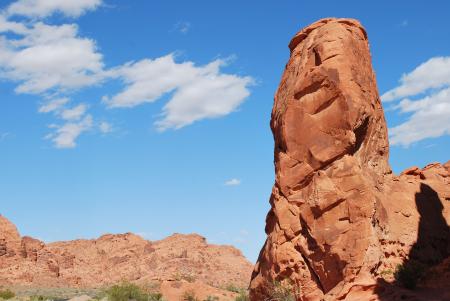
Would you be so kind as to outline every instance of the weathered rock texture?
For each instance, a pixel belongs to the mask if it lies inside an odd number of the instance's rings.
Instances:
[[[195,234],[187,235],[175,234],[163,240],[151,242],[131,233],[115,235],[108,234],[94,240],[79,240],[46,244],[38,240],[28,237],[21,237],[15,226],[4,217],[0,215],[0,286],[65,287],[81,287],[85,288],[106,286],[126,280],[144,284],[153,281],[164,283],[169,282],[188,282],[195,286],[211,286],[222,287],[231,284],[235,286],[246,287],[250,279],[252,266],[240,251],[230,246],[223,246],[207,244],[205,238]]]
[[[421,170],[417,168],[410,169],[399,176],[392,174],[388,161],[389,146],[386,124],[373,70],[366,31],[358,21],[350,19],[325,19],[312,24],[295,35],[289,45],[291,55],[275,97],[271,125],[275,141],[275,163],[276,179],[270,200],[271,208],[266,221],[267,240],[261,252],[252,277],[251,288],[251,301],[267,300],[274,281],[289,282],[301,290],[297,300],[383,300],[382,293],[388,290],[378,281],[384,271],[393,270],[401,261],[414,259],[429,264],[439,263],[450,254],[450,238],[448,224],[450,220],[450,165],[432,164]]]

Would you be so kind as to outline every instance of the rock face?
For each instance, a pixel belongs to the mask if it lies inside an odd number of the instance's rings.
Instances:
[[[154,281],[164,283],[174,281],[196,282],[198,287],[202,285],[222,287],[230,284],[240,287],[247,287],[250,279],[252,266],[240,251],[230,246],[223,246],[207,244],[205,238],[195,234],[187,235],[175,234],[163,240],[151,242],[131,233],[115,235],[108,234],[94,240],[79,240],[46,244],[33,238],[20,236],[15,226],[4,217],[0,215],[0,286],[16,285],[38,287],[80,287],[89,288],[115,284],[124,280],[145,284]]]
[[[5,258],[14,257],[18,252],[20,250],[21,240],[19,233],[15,225],[0,216],[0,256]]]
[[[350,19],[323,19],[307,27],[296,34],[289,45],[291,55],[275,96],[271,124],[275,142],[275,167],[276,177],[270,200],[271,208],[266,220],[267,239],[254,270],[250,287],[252,301],[264,300],[269,296],[274,282],[288,282],[300,291],[296,300],[382,300],[379,279],[384,271],[392,270],[403,261],[412,259],[429,264],[439,263],[450,254],[450,235],[448,225],[450,221],[450,165],[432,164],[423,169],[413,168],[398,176],[392,174],[388,161],[389,146],[386,124],[373,70],[366,31],[358,21]]]

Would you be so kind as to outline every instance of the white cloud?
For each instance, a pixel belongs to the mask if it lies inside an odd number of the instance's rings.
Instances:
[[[100,6],[102,2],[101,0],[18,0],[10,5],[6,10],[8,15],[19,15],[34,18],[43,18],[51,15],[55,13],[60,13],[70,17],[77,17],[90,10],[93,10]]]
[[[400,81],[400,86],[388,91],[382,95],[381,99],[385,102],[393,101],[397,99],[423,93],[431,89],[436,89],[445,87],[450,85],[450,57],[434,57],[423,63],[411,72],[403,75]]]
[[[389,129],[390,141],[392,145],[397,145],[408,146],[413,143],[429,138],[436,138],[445,135],[450,135],[450,57],[436,57],[430,59],[416,68],[411,72],[402,76],[399,86],[385,93],[382,97],[384,102],[388,102],[401,100],[395,105],[391,109],[399,111],[399,113],[408,114],[408,117],[406,121]]]
[[[52,113],[65,123],[61,125],[57,125],[53,124],[48,127],[55,131],[44,138],[52,140],[56,148],[72,148],[76,146],[76,139],[84,132],[90,130],[93,126],[93,120],[92,116],[86,114],[88,107],[86,104],[82,103],[70,108],[66,106],[71,100],[68,98],[60,98],[51,100],[44,104],[39,109],[39,113]]]
[[[155,123],[159,130],[165,130],[171,128],[179,129],[196,121],[207,118],[214,118],[226,115],[236,110],[239,106],[250,94],[248,88],[253,82],[252,78],[221,73],[220,68],[226,64],[224,60],[216,60],[204,66],[195,66],[193,62],[176,63],[172,54],[153,60],[146,59],[135,63],[129,63],[112,71],[112,76],[121,78],[127,86],[122,92],[112,97],[103,97],[104,101],[111,107],[133,107],[145,103],[153,102],[172,91],[173,95],[163,109],[162,118]]]
[[[192,63],[186,63],[178,64],[174,62],[172,54],[152,60],[146,59],[133,63],[128,63],[115,69],[110,72],[111,76],[121,78],[127,86],[124,91],[112,97],[104,97],[109,107],[118,108],[134,107],[141,104],[154,102],[164,94],[172,91],[180,85],[188,81],[192,77],[192,73],[196,71]]]
[[[247,86],[252,83],[251,78],[232,75],[216,74],[200,78],[191,84],[178,90],[170,101],[163,107],[163,119],[155,122],[159,130],[165,130],[171,128],[179,129],[196,121],[207,118],[216,118],[230,114],[238,108],[250,94]]]
[[[442,90],[439,92],[415,101],[407,99],[401,101],[397,108],[404,113],[412,113],[412,114],[407,121],[390,129],[390,142],[394,145],[399,145],[408,146],[412,143],[428,138],[434,138],[446,135],[450,135],[450,88]]]
[[[224,185],[229,186],[237,186],[241,184],[241,180],[240,180],[236,178],[231,178],[233,179],[227,180],[224,184]]]
[[[27,32],[29,30],[28,29],[24,24],[12,21],[7,20],[7,18],[0,13],[0,33],[5,32],[12,32],[22,34]]]
[[[50,25],[40,22],[35,23],[20,34],[24,38],[15,40],[11,40],[11,44],[17,47],[26,47],[51,43],[58,42],[58,41],[76,37],[78,32],[78,28],[76,24],[66,24],[55,26]]]
[[[104,121],[99,124],[99,128],[100,132],[105,134],[109,133],[113,131],[113,126],[109,123]]]
[[[54,99],[40,106],[38,110],[41,113],[47,113],[51,112],[60,111],[62,107],[70,101],[70,99],[66,97],[62,98]]]
[[[221,69],[226,65],[226,61],[218,59],[200,67],[189,61],[176,63],[173,54],[154,59],[144,59],[140,61],[128,63],[108,70],[104,67],[102,54],[98,50],[95,40],[80,36],[78,26],[74,24],[51,25],[48,17],[56,13],[71,17],[77,17],[90,10],[94,10],[102,4],[102,0],[19,0],[0,11],[0,79],[17,82],[15,92],[40,95],[46,100],[37,110],[41,113],[52,113],[64,124],[51,127],[56,131],[46,136],[61,148],[74,147],[79,136],[93,127],[93,117],[87,114],[87,104],[81,104],[68,108],[69,93],[113,79],[120,79],[125,86],[122,92],[111,96],[103,96],[102,101],[112,108],[125,108],[153,102],[170,94],[170,99],[165,105],[159,119],[154,124],[162,131],[170,128],[178,129],[199,120],[224,116],[238,109],[249,95],[249,86],[254,82],[251,77],[223,73]],[[100,132],[107,133],[112,131],[112,125],[106,122],[95,124]],[[177,26],[177,30],[186,34],[191,26],[189,22],[180,22]],[[27,18],[17,18],[13,16],[21,16]]]
[[[86,115],[87,104],[80,104],[70,108],[66,107],[70,100],[65,94],[98,83],[104,79],[102,56],[97,50],[95,41],[87,38],[80,37],[78,33],[78,26],[74,24],[50,25],[35,20],[19,23],[10,21],[6,15],[22,15],[32,17],[44,17],[56,12],[72,16],[77,16],[87,10],[95,8],[102,1],[68,1],[50,0],[24,1],[20,0],[10,5],[0,17],[0,78],[18,82],[15,92],[40,95],[48,100],[39,107],[38,112],[43,113],[52,113],[66,123],[51,126],[55,131],[46,137],[52,140],[57,148],[69,148],[75,146],[77,138],[92,127],[93,119],[91,115]],[[10,31],[16,35],[1,35]]]
[[[85,104],[80,104],[72,108],[63,110],[61,113],[61,118],[65,120],[78,120],[86,113],[87,109],[87,105]]]
[[[88,131],[92,128],[93,124],[93,120],[91,115],[86,115],[82,120],[75,122],[68,122],[62,125],[53,125],[50,127],[55,128],[55,133],[49,134],[46,138],[52,140],[56,148],[74,148],[76,145],[76,139],[84,132]]]
[[[102,80],[101,74],[103,70],[102,55],[96,51],[96,46],[94,40],[78,37],[78,27],[72,23],[59,26],[53,26],[40,23],[35,23],[21,39],[7,40],[0,41],[0,77],[21,82],[15,90],[19,93],[41,94],[55,91],[60,93],[67,90],[77,89],[95,84]]]

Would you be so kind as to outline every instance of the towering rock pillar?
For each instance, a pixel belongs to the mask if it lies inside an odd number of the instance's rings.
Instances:
[[[252,277],[251,287],[251,301],[267,300],[274,282],[287,282],[301,292],[297,300],[336,300],[345,296],[356,286],[363,287],[373,282],[373,276],[384,256],[381,238],[387,230],[382,224],[387,220],[383,202],[388,188],[385,180],[394,178],[387,160],[389,150],[386,124],[373,70],[366,31],[357,20],[329,18],[321,20],[305,28],[295,35],[289,45],[291,54],[276,95],[272,113],[271,126],[275,141],[275,167],[276,177],[270,200],[271,208],[266,220],[267,240],[261,252]]]

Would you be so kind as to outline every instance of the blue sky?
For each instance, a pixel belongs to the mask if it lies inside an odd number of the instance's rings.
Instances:
[[[207,237],[210,242],[236,245],[254,262],[265,238],[264,225],[273,179],[273,141],[269,126],[273,97],[289,55],[287,44],[299,29],[323,17],[351,17],[359,19],[368,31],[373,61],[391,135],[391,164],[396,173],[412,165],[423,166],[429,162],[450,160],[450,28],[447,23],[450,2],[444,1],[380,1],[369,3],[358,1],[320,1],[206,1],[19,0],[1,2],[0,33],[0,212],[17,224],[22,234],[35,236],[46,241],[96,237],[106,232],[136,232],[154,241],[176,232],[186,233],[197,232]]]

